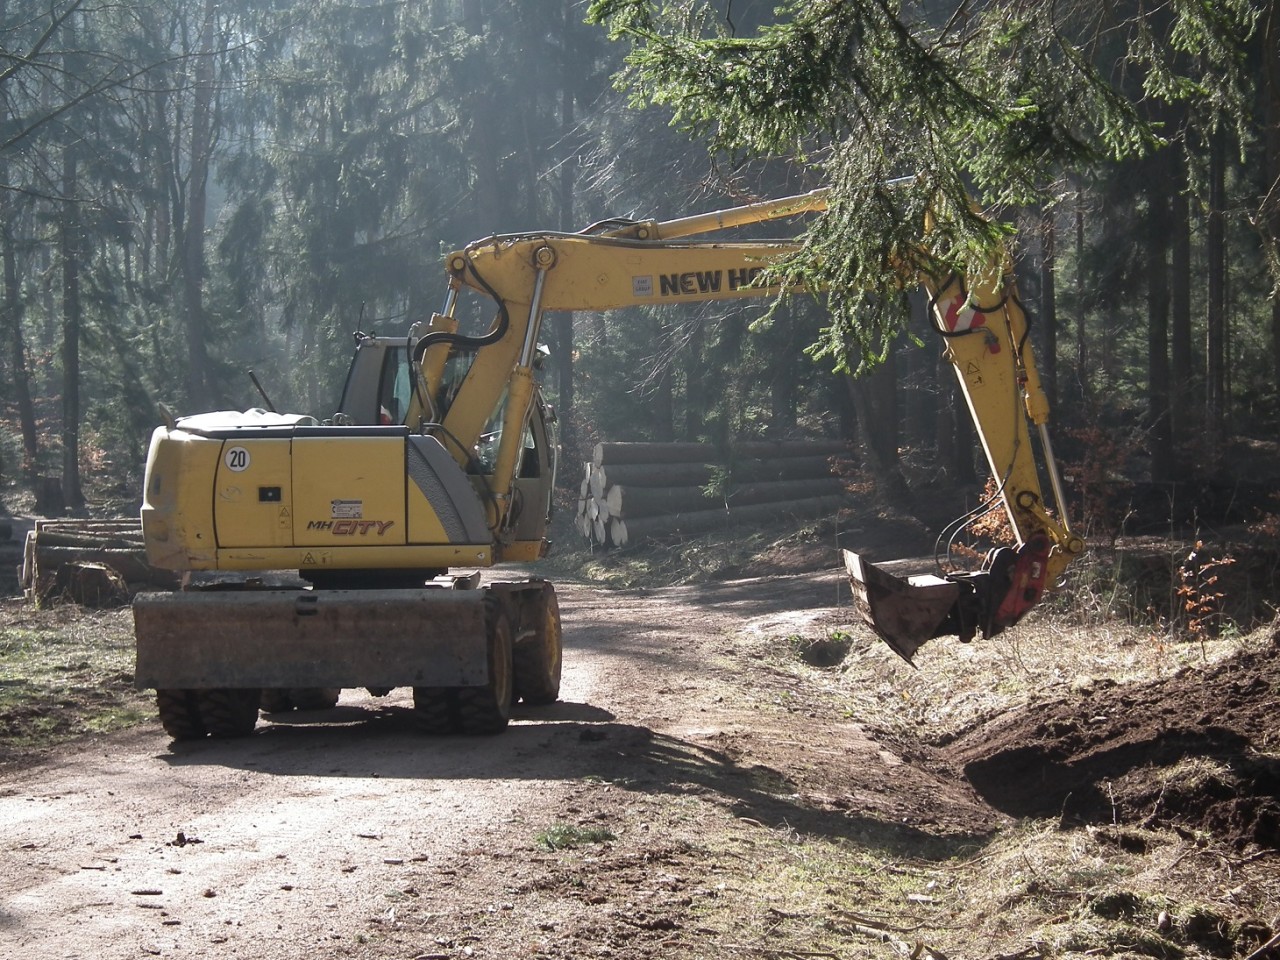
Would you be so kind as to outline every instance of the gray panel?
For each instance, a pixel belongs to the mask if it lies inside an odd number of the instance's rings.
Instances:
[[[133,605],[137,658],[134,683],[141,689],[450,686],[480,686],[489,680],[485,636],[487,591],[428,588],[417,590],[312,591],[306,590],[222,591],[139,594]]]
[[[483,507],[466,475],[435,437],[415,435],[409,437],[406,452],[406,469],[409,477],[434,509],[451,543],[466,544],[488,543],[491,539]]]

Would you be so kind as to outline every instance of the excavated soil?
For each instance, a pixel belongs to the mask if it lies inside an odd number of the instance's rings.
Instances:
[[[939,756],[963,775],[990,806],[1013,817],[1057,817],[1065,824],[1122,822],[1147,826],[1165,825],[1192,834],[1200,832],[1239,848],[1280,848],[1280,637],[1278,633],[1270,651],[1239,654],[1207,670],[1187,670],[1167,679],[1132,685],[1098,684],[1072,697],[1017,711],[974,729],[943,749]]]

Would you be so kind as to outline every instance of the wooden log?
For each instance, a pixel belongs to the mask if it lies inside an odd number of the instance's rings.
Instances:
[[[708,444],[680,442],[664,443],[621,442],[596,443],[593,452],[593,462],[597,467],[606,464],[614,464],[703,462],[719,459],[716,449]]]
[[[58,567],[53,576],[46,581],[37,599],[37,604],[43,606],[47,604],[67,601],[94,608],[108,608],[124,606],[130,602],[130,591],[124,579],[113,567],[103,563],[74,561]]]
[[[704,487],[674,487],[668,488],[611,486],[605,501],[611,516],[618,516],[626,519],[704,509],[717,509],[727,503],[728,508],[765,503],[783,503],[820,497],[841,495],[845,489],[838,478],[828,477],[755,483],[730,488],[727,497],[708,495]]]
[[[593,496],[606,496],[609,489],[618,485],[625,488],[705,486],[718,476],[724,476],[739,484],[823,478],[832,476],[832,465],[826,455],[765,460],[743,460],[724,466],[703,463],[603,465],[595,470],[592,481]]]
[[[727,497],[730,508],[763,503],[782,503],[831,496],[838,496],[844,493],[844,483],[837,477],[828,476],[810,479],[770,481],[732,486]]]
[[[98,532],[67,530],[55,527],[36,530],[36,538],[39,546],[54,546],[93,549],[115,548],[120,549],[143,549],[143,541],[141,529],[135,525],[136,529]]]
[[[666,514],[673,514],[724,507],[723,501],[706,495],[704,488],[699,486],[679,487],[626,487],[615,485],[609,489],[606,501],[611,514],[627,519]]]
[[[846,454],[850,452],[847,444],[843,441],[829,440],[796,440],[792,441],[740,441],[731,445],[732,459],[777,459],[808,456],[828,456]]]
[[[716,467],[708,463],[689,463],[671,464],[608,464],[600,466],[596,470],[603,493],[612,486],[621,485],[628,487],[666,487],[704,485],[712,479]]]
[[[602,468],[593,466],[588,478],[588,484],[591,495],[599,500],[604,497],[606,492],[606,479]]]
[[[626,542],[633,544],[641,540],[706,532],[718,529],[726,530],[767,523],[787,517],[813,519],[828,515],[840,507],[845,499],[840,496],[828,496],[795,501],[785,505],[772,503],[745,506],[732,510],[724,509],[697,511],[680,514],[660,515],[624,520]]]
[[[738,484],[818,478],[832,475],[832,467],[829,457],[822,455],[763,460],[754,459],[733,462],[726,468],[732,481]]]
[[[596,519],[592,525],[594,540],[602,545],[608,545],[608,528],[606,522]]]
[[[37,540],[34,551],[36,574],[39,578],[63,565],[74,563],[98,563],[113,567],[127,582],[144,584],[171,583],[176,584],[178,577],[176,573],[151,567],[146,560],[145,552],[139,549],[104,548],[92,549],[58,546],[46,546]]]
[[[137,539],[141,538],[141,523],[139,518],[132,517],[112,519],[40,519],[35,522],[34,528],[37,532],[44,533],[57,531],[90,535],[124,535]]]

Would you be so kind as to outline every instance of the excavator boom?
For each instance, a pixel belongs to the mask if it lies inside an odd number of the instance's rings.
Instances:
[[[909,661],[921,644],[938,635],[993,636],[1021,619],[1084,546],[1066,522],[1062,488],[1047,431],[1049,411],[1030,344],[1028,326],[1006,258],[976,277],[918,275],[913,278],[929,292],[932,324],[955,371],[998,490],[998,506],[1007,514],[1016,542],[991,552],[977,572],[938,571],[901,579],[852,552],[845,559],[861,616],[892,648]],[[767,269],[797,251],[797,243],[786,241],[718,242],[688,237],[825,209],[826,190],[672,220],[608,224],[600,233],[538,233],[486,238],[446,258],[454,292],[468,287],[496,300],[501,318],[516,328],[527,346],[545,312],[556,310],[601,310],[621,307],[776,295],[779,289],[766,285]],[[491,396],[464,404],[455,426],[466,433],[475,428],[460,419],[494,403]],[[1041,466],[1051,482],[1053,509],[1045,502],[1039,476]]]

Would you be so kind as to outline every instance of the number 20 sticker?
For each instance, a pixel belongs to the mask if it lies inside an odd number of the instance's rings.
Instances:
[[[224,461],[228,469],[234,472],[241,472],[248,468],[250,464],[250,455],[248,450],[241,446],[236,446],[227,450],[224,457]]]

